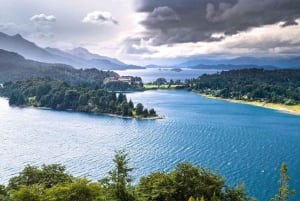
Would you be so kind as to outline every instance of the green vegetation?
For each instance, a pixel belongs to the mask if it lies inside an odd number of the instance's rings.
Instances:
[[[184,85],[178,85],[172,84],[174,85],[168,84],[159,85],[151,84],[144,84],[144,89],[147,90],[163,89],[183,89],[184,87]]]
[[[151,83],[144,84],[144,89],[147,90],[164,89],[184,89],[184,84],[179,80],[175,81],[171,79],[169,82],[164,78],[159,78],[155,81]]]
[[[9,105],[23,106],[44,107],[59,110],[69,110],[90,113],[105,113],[118,115],[127,117],[148,118],[155,118],[157,115],[154,109],[148,110],[140,103],[135,107],[131,100],[128,102],[126,95],[121,93],[117,94],[113,92],[109,92],[100,87],[91,88],[84,85],[70,85],[66,82],[47,79],[32,79],[25,81],[19,81],[14,83],[10,82],[4,84],[2,89],[0,87],[0,96],[4,96],[9,98]]]
[[[25,80],[35,78],[49,78],[57,80],[61,80],[72,84],[76,83],[80,83],[92,85],[102,85],[105,78],[118,76],[118,74],[114,72],[110,71],[102,71],[95,69],[76,69],[70,66],[62,64],[51,64],[39,62],[35,61],[27,60],[23,57],[15,53],[0,50],[0,83],[12,81],[12,82],[21,80]]]
[[[118,74],[112,71],[105,71],[94,69],[76,69],[71,66],[63,64],[51,64],[28,60],[21,56],[17,54],[12,52],[8,52],[0,49],[0,83],[11,82],[36,78],[44,78],[64,81],[70,84],[78,84],[90,86],[94,87],[97,86],[102,87],[110,91],[135,91],[143,89],[143,85],[142,81],[140,77],[133,77],[129,82],[116,80],[120,77]],[[115,82],[104,82],[111,79]]]
[[[280,170],[279,190],[278,194],[276,194],[274,198],[271,199],[271,201],[288,201],[288,198],[296,193],[295,190],[291,190],[289,189],[289,185],[288,183],[290,179],[287,173],[287,164],[285,163],[283,163]]]
[[[127,153],[123,151],[117,151],[113,161],[115,166],[108,174],[108,176],[96,182],[91,181],[86,178],[75,177],[66,172],[65,167],[58,164],[48,165],[44,165],[40,168],[33,166],[26,166],[23,171],[16,176],[11,178],[7,186],[0,186],[0,201],[222,201],[249,201],[254,199],[247,196],[242,185],[235,187],[230,187],[225,184],[225,179],[208,169],[187,163],[178,164],[176,168],[168,173],[160,172],[155,172],[141,178],[137,185],[132,185],[131,173],[134,169],[129,166],[129,159]],[[281,174],[279,194],[272,200],[287,201],[290,194],[288,188],[288,183],[287,166],[283,164],[281,170]]]
[[[105,83],[105,89],[109,90],[110,91],[139,91],[143,90],[143,83],[141,78],[140,77],[126,76],[124,76],[128,79],[122,81],[122,78],[121,76],[120,78],[121,80],[115,80],[109,81]]]
[[[104,188],[108,193],[107,194],[107,198],[105,198],[109,200],[122,201],[128,201],[135,200],[134,197],[133,189],[131,185],[132,179],[130,175],[130,174],[133,170],[133,168],[129,167],[128,163],[129,161],[127,154],[123,151],[117,151],[113,160],[115,167],[116,168],[108,172],[109,176],[101,180],[100,181],[100,182]]]
[[[232,99],[250,101],[259,101],[269,103],[276,103],[290,105],[300,104],[300,69],[265,70],[263,69],[244,69],[242,70],[232,70],[210,75],[205,74],[196,79],[187,80],[185,84],[187,90],[194,90],[204,94],[227,99]]]

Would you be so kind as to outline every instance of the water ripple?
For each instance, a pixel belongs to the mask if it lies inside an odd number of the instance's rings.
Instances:
[[[250,194],[257,197],[261,200],[267,200],[274,194],[277,188],[278,173],[281,162],[286,161],[290,168],[290,174],[292,179],[291,186],[300,190],[300,182],[295,179],[300,177],[299,169],[300,143],[300,117],[280,113],[270,110],[203,98],[195,94],[182,91],[148,91],[139,93],[132,93],[127,96],[135,102],[142,102],[147,107],[154,107],[159,114],[167,115],[165,119],[157,121],[144,121],[119,119],[106,116],[89,115],[76,113],[14,108],[9,107],[6,100],[0,98],[0,150],[0,177],[1,183],[7,183],[8,178],[15,175],[27,164],[37,165],[55,163],[62,163],[66,165],[69,172],[78,176],[85,176],[93,180],[97,180],[107,175],[108,171],[113,167],[112,161],[114,150],[125,149],[129,152],[130,162],[136,169],[134,173],[135,182],[142,176],[154,171],[168,171],[172,169],[180,162],[186,161],[209,167],[228,178],[228,184],[236,184],[243,180]]]

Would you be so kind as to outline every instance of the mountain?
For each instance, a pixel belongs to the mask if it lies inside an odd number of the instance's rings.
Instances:
[[[52,64],[34,61],[25,59],[24,57],[16,53],[3,50],[0,49],[0,83],[11,81],[26,80],[32,78],[38,77],[43,78],[50,78],[59,80],[63,80],[72,83],[102,84],[105,78],[110,77],[115,77],[119,75],[114,72],[110,71],[102,71],[95,69],[76,69],[71,66],[63,64]]]
[[[69,51],[69,53],[80,58],[82,58],[88,60],[107,60],[115,64],[120,65],[126,65],[126,64],[116,59],[108,57],[97,55],[99,54],[94,54],[90,52],[87,49],[80,47],[76,48],[75,48]]]
[[[200,59],[191,59],[177,65],[175,66],[180,67],[193,67],[199,65],[217,65],[222,63],[216,62],[216,60]]]
[[[239,58],[229,59],[192,59],[185,62],[177,65],[179,67],[192,67],[199,68],[207,66],[208,67],[213,67],[218,69],[219,67],[223,65],[223,67],[229,67],[229,69],[233,69],[240,66],[241,68],[250,67],[274,68],[278,67],[279,68],[290,68],[299,67],[300,65],[300,57],[281,58],[277,57],[264,57],[260,58],[252,57],[237,57]]]
[[[93,67],[98,69],[107,70],[117,70],[136,69],[143,69],[142,67],[138,66],[128,65],[116,59],[98,55],[90,52],[86,49],[81,47],[73,49],[68,51],[64,51],[54,48],[47,47],[46,50],[53,55],[55,55],[68,61],[67,63],[74,66],[84,68],[88,68]]]
[[[138,69],[142,69],[142,67],[132,65],[128,65],[116,59],[95,54],[91,53],[86,49],[80,47],[69,51],[61,51],[63,50],[47,47],[49,48],[42,48],[31,42],[25,39],[19,34],[12,36],[5,34],[0,32],[0,49],[18,53],[28,59],[49,63],[59,63],[71,65],[78,68],[95,68],[103,70],[115,70]]]
[[[245,64],[254,64],[262,66],[265,65],[269,65],[276,66],[282,68],[288,68],[299,67],[300,65],[300,57],[281,58],[279,57],[264,57],[260,58],[250,57],[238,57],[240,58],[236,58],[229,61],[231,62],[229,63],[242,65]]]
[[[60,59],[53,55],[52,55],[48,52],[42,48],[39,47],[33,43],[25,39],[20,35],[19,34],[12,36],[10,36],[0,32],[0,49],[19,53],[20,54],[29,59],[43,61],[51,62],[51,63],[56,61]]]
[[[209,69],[224,70],[228,70],[243,69],[258,68],[262,68],[267,70],[271,70],[278,69],[278,67],[271,66],[265,65],[253,65],[249,64],[241,65],[223,64],[209,65],[200,64],[195,66],[193,66],[189,68],[198,69]]]
[[[167,66],[159,65],[152,64],[144,66],[147,68],[167,68],[171,66]]]

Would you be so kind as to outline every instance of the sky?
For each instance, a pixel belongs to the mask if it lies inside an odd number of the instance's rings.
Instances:
[[[108,0],[52,0],[48,1],[34,0],[0,0],[0,31],[11,35],[18,34],[42,47],[52,47],[66,50],[78,47],[83,47],[88,49],[92,52],[107,56],[118,58],[129,63],[143,65],[152,63],[163,64],[175,63],[185,59],[202,58],[232,58],[245,56],[262,57],[291,57],[300,56],[300,0],[294,0]]]

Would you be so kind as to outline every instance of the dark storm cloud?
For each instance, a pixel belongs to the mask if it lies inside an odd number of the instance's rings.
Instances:
[[[148,15],[148,19],[147,20],[149,24],[153,24],[155,26],[156,23],[160,23],[162,22],[167,23],[165,22],[170,23],[175,22],[180,20],[178,16],[174,10],[170,8],[165,6],[166,7],[158,7],[153,10],[153,12],[152,12]]]
[[[294,20],[288,20],[290,21],[286,21],[283,25],[280,26],[283,27],[298,25],[298,23]]]
[[[147,34],[151,36],[154,45],[189,42],[208,41],[214,41],[223,39],[223,37],[215,37],[214,33],[223,33],[226,35],[230,35],[256,27],[272,24],[283,21],[282,27],[298,24],[294,20],[300,17],[300,5],[299,0],[136,0],[136,11],[143,12],[148,14],[146,19],[141,23],[147,28]]]

